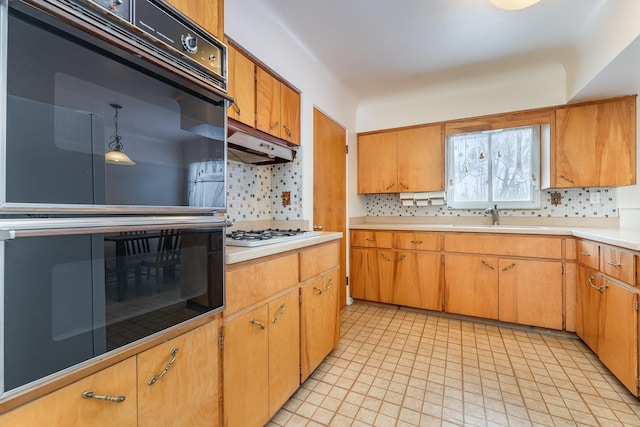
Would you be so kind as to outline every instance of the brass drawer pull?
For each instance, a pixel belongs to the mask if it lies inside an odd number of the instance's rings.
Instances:
[[[262,329],[264,330],[265,329],[265,325],[262,323],[252,318],[251,320],[250,318],[250,323],[258,326]]]
[[[390,258],[384,254],[383,253],[379,254],[381,255],[381,257],[387,261],[391,262],[392,261],[391,258]]]
[[[612,261],[608,261],[607,264],[616,268],[621,268],[622,266],[622,264],[620,263],[616,263]]]
[[[496,269],[487,262],[488,261],[482,260],[482,264],[489,268],[489,269],[494,270]]]
[[[320,295],[321,295],[323,291],[322,290],[322,289],[316,286],[313,286],[313,289]]]
[[[581,251],[580,254],[584,256],[590,257],[592,255],[589,253]]]
[[[151,386],[165,375],[175,362],[179,350],[176,346],[171,352],[171,358],[170,360],[160,374],[154,376],[148,381],[148,385]]]
[[[387,188],[386,186],[385,190],[388,190],[394,187],[395,186],[395,182],[391,183]]]
[[[97,395],[91,390],[87,390],[82,393],[82,397],[86,399],[91,399],[89,398],[95,399],[118,403],[120,403],[124,401],[126,397],[123,395],[113,396]]]
[[[396,261],[399,262],[405,259],[406,257],[406,255],[405,254],[401,255],[400,257],[398,257]]]
[[[231,105],[234,109],[235,110],[237,115],[241,115],[241,110],[236,101],[234,100]]]
[[[272,323],[275,323],[282,318],[285,312],[285,303],[283,302],[280,307],[280,311],[277,316],[272,319]]]
[[[573,184],[575,183],[574,180],[564,175],[561,175],[561,178]]]
[[[516,263],[512,263],[512,264],[502,269],[503,272],[511,269],[515,267],[516,267]]]
[[[283,129],[284,128],[286,132],[288,137],[290,138],[292,135],[292,133],[290,129],[287,125],[283,125]]]
[[[270,131],[278,127],[279,126],[279,122],[277,120],[269,129]]]
[[[421,240],[411,240],[411,243],[416,244],[421,244],[424,242]]]
[[[609,285],[597,286],[593,283],[594,276],[590,276],[588,280],[589,283],[591,287],[598,291],[598,292],[603,293],[603,289],[607,289]]]
[[[364,239],[367,241],[372,242],[376,242],[376,239],[374,238],[370,238],[368,237]]]
[[[334,279],[332,278],[331,277],[328,281],[328,285],[329,286],[325,287],[324,291],[327,292],[334,284]]]
[[[408,191],[409,187],[402,183],[399,183],[399,184],[403,189],[407,189]]]

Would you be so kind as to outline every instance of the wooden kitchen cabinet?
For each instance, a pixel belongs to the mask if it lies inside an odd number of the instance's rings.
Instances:
[[[114,426],[133,427],[137,426],[136,364],[136,356],[127,359],[88,377],[82,379],[36,400],[0,416],[0,426],[36,427],[47,426],[52,427],[89,426],[110,427]],[[124,400],[120,402],[110,402],[102,400],[83,398],[83,393],[90,390],[97,395],[106,396],[124,396]]]
[[[445,289],[445,311],[527,325],[558,329],[564,329],[564,309],[565,271],[562,260],[563,254],[563,239],[547,236],[505,235],[478,233],[445,233],[444,249],[445,253],[444,279]]]
[[[382,231],[354,230],[351,234],[351,294],[354,298],[441,311],[441,257],[440,250],[442,238],[440,233],[386,232]]]
[[[514,323],[560,330],[563,329],[563,284],[562,279],[563,271],[561,261],[549,261],[502,258],[498,261],[499,279],[499,320]]]
[[[219,40],[223,40],[224,30],[224,0],[166,0],[167,3],[174,7],[217,38]]]
[[[636,95],[614,99],[557,108],[555,116],[555,139],[552,139],[549,187],[554,188],[611,186],[632,185],[636,183]]]
[[[300,94],[260,66],[256,66],[256,128],[273,136],[281,139],[292,145],[300,145]]]
[[[398,130],[358,135],[358,193],[362,194],[371,193],[389,193],[435,191],[444,190],[444,142],[441,125],[430,125]]]
[[[300,315],[301,359],[300,380],[304,381],[317,367],[337,344],[340,336],[339,326],[339,263],[340,249],[337,241],[306,250],[300,252],[300,276],[301,286],[300,290],[301,302]]]
[[[220,422],[218,407],[219,403],[219,348],[217,344],[219,333],[219,321],[216,320],[141,353],[137,357],[138,417],[138,427],[190,427],[196,425],[217,426]]]
[[[638,382],[638,354],[639,346],[638,325],[640,321],[638,313],[638,290],[635,286],[636,274],[636,254],[620,248],[579,239],[578,246],[586,255],[578,259],[577,308],[577,316],[576,333],[596,354],[607,368],[635,395],[639,395]],[[591,258],[598,248],[599,254],[599,271],[597,263]]]
[[[445,312],[460,314],[490,319],[498,319],[499,314],[498,307],[499,296],[498,289],[498,257],[493,257],[470,255],[453,255],[445,254],[444,284]]]
[[[339,282],[339,270],[335,269],[311,281],[301,287],[301,370],[301,382],[305,380],[333,349],[339,339],[339,302],[338,298]]]
[[[135,355],[14,410],[0,416],[0,425],[32,427],[47,426],[59,427],[91,425],[104,426],[169,426],[173,427],[201,425],[219,425],[219,350],[217,344],[219,332],[219,320],[213,320],[203,325]],[[124,397],[121,402],[82,397],[83,393],[88,390],[99,396]],[[159,377],[152,385],[148,383],[154,376]],[[178,348],[172,363],[172,350]]]
[[[228,117],[236,120],[254,128],[255,126],[255,102],[256,98],[255,65],[253,61],[241,51],[231,44],[228,44],[228,94],[234,98],[234,103],[232,103],[228,109]]]
[[[223,348],[223,366],[224,426],[264,426],[299,386],[299,353],[300,349],[298,288],[293,288],[286,293],[225,324],[223,330],[224,343]]]
[[[394,269],[394,253],[390,250],[384,250],[352,247],[351,252],[351,268],[350,285],[351,295],[353,298],[386,303],[393,303],[394,299],[393,285]]]

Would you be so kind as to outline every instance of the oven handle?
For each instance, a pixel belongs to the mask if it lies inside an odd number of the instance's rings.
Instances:
[[[170,222],[158,224],[159,223],[132,223],[120,225],[89,226],[87,227],[48,227],[43,222],[40,228],[30,228],[20,229],[0,228],[0,241],[4,241],[22,237],[35,237],[84,234],[105,233],[109,233],[138,230],[143,231],[163,230],[168,228],[175,229],[223,229],[233,224],[225,220],[224,222],[196,222],[190,223]]]

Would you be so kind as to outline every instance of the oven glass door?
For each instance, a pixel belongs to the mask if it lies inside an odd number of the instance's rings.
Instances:
[[[4,247],[4,367],[4,391],[10,390],[146,337],[207,312],[223,309],[224,303],[224,228],[214,229],[142,229],[119,232],[65,235],[45,235],[34,237],[21,237],[1,243]]]
[[[172,80],[140,65],[139,58],[87,35],[81,37],[67,24],[48,17],[46,24],[25,16],[22,12],[9,8],[8,22],[6,76],[6,139],[4,149],[6,158],[5,187],[0,190],[3,211],[22,208],[23,213],[38,210],[65,212],[72,210],[112,207],[111,213],[142,211],[197,212],[224,211],[226,203],[225,181],[226,171],[226,122],[225,101],[210,92],[198,91],[177,77]],[[134,165],[106,163],[105,154],[116,147],[133,161]]]

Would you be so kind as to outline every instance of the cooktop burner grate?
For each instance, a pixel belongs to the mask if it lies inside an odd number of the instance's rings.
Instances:
[[[319,234],[315,232],[297,229],[295,230],[291,229],[287,230],[277,229],[264,229],[260,230],[236,230],[226,235],[227,237],[226,244],[233,246],[259,246],[269,244],[280,243],[292,240],[316,236]]]

